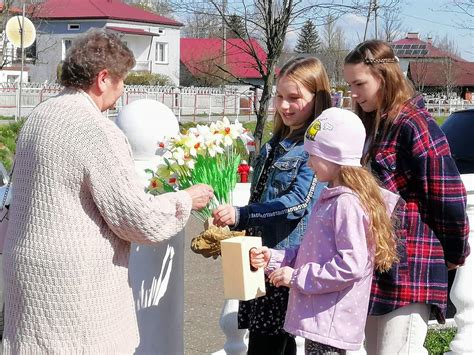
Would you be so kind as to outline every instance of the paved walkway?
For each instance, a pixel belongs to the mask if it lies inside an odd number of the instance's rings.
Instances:
[[[184,337],[185,355],[210,354],[221,349],[225,343],[225,338],[219,326],[220,315],[224,301],[223,294],[223,285],[220,259],[207,259],[191,251],[190,247],[191,239],[198,234],[202,229],[202,224],[196,221],[192,216],[186,227],[185,250],[185,284]]]

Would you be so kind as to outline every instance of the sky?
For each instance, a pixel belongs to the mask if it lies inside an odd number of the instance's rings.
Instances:
[[[427,37],[438,38],[443,38],[447,35],[449,39],[453,41],[457,47],[462,58],[474,62],[474,30],[459,29],[459,23],[464,23],[474,29],[474,6],[471,5],[471,16],[464,15],[464,16],[450,12],[449,9],[454,9],[454,7],[445,7],[452,1],[448,0],[402,0],[400,18],[402,22],[401,28],[404,38],[407,32],[419,32],[421,40],[426,40]],[[337,22],[343,30],[351,47],[362,41],[366,20],[365,16],[348,15]],[[374,29],[373,20],[369,25],[369,32]],[[295,37],[289,41],[296,40],[297,33],[293,32],[290,36]]]

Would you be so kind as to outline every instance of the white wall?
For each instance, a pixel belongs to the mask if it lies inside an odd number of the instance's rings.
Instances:
[[[0,70],[0,83],[12,82],[19,82],[20,78],[21,70]],[[23,77],[22,79],[24,83],[28,81],[28,72],[24,71],[23,73]]]
[[[41,28],[38,32],[37,43],[37,47],[38,59],[35,65],[29,65],[31,82],[55,82],[57,75],[57,68],[62,59],[62,43],[64,39],[73,39],[87,30],[92,27],[122,27],[143,29],[148,32],[158,33],[159,29],[163,32],[158,36],[130,35],[124,34],[122,38],[133,52],[137,61],[151,61],[151,69],[153,73],[159,73],[169,76],[175,85],[179,85],[180,29],[176,27],[168,27],[160,25],[121,22],[119,21],[71,21],[52,21],[48,23],[42,23]],[[167,51],[168,61],[165,63],[155,63],[155,50],[156,42],[162,42],[167,43]],[[77,23],[81,24],[81,31],[67,31],[67,23]],[[151,51],[149,50],[151,42]]]
[[[113,27],[122,27],[142,29],[148,32],[157,33],[158,36],[150,36],[124,35],[123,40],[127,42],[127,46],[133,51],[137,61],[151,61],[151,72],[166,75],[173,81],[174,85],[179,85],[180,41],[180,29],[176,27],[169,27],[161,25],[142,24],[122,23],[109,21],[106,26]],[[165,43],[167,46],[167,61],[162,63],[156,61],[155,54],[156,43]],[[151,51],[149,46],[151,42]]]

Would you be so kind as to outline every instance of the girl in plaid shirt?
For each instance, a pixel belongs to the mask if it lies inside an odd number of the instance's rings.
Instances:
[[[445,136],[425,107],[421,96],[416,96],[413,88],[403,73],[391,47],[386,42],[371,40],[360,44],[345,57],[344,76],[350,86],[355,111],[361,118],[367,130],[364,160],[386,189],[399,194],[407,202],[399,212],[400,225],[397,230],[399,263],[395,264],[388,272],[374,272],[366,333],[366,345],[368,354],[429,354],[423,346],[430,312],[434,313],[440,323],[444,322],[447,299],[448,270],[456,268],[463,264],[469,253],[468,236],[469,229],[466,212],[466,192],[451,154]]]

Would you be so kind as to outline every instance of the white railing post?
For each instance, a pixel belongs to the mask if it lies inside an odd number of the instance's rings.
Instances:
[[[248,331],[245,329],[238,329],[237,317],[239,304],[239,300],[225,300],[221,314],[219,324],[226,338],[224,348],[212,354],[215,355],[243,355],[247,353],[248,335]],[[235,188],[232,195],[232,204],[235,206],[243,206],[247,205],[250,197],[250,184],[246,183],[238,183]]]
[[[212,355],[244,355],[247,353],[248,345],[248,330],[244,329],[238,329],[238,325],[237,321],[239,302],[238,300],[225,300],[221,314],[219,324],[223,332],[226,337],[226,341],[223,348],[216,352],[212,353]],[[233,191],[232,200],[232,204],[235,206],[243,206],[247,205],[250,197],[250,183],[238,183]],[[297,355],[304,355],[304,339],[300,337],[296,337],[297,351]]]
[[[474,260],[472,255],[466,259],[466,263],[456,271],[456,275],[452,287],[450,295],[452,301],[456,308],[456,313],[454,318],[457,328],[457,332],[455,337],[450,344],[450,351],[445,355],[455,355],[474,354],[474,285],[473,281],[474,269]],[[473,247],[474,233],[474,174],[463,174],[462,178],[468,194],[467,211],[470,222],[470,229],[469,240],[471,248]]]

